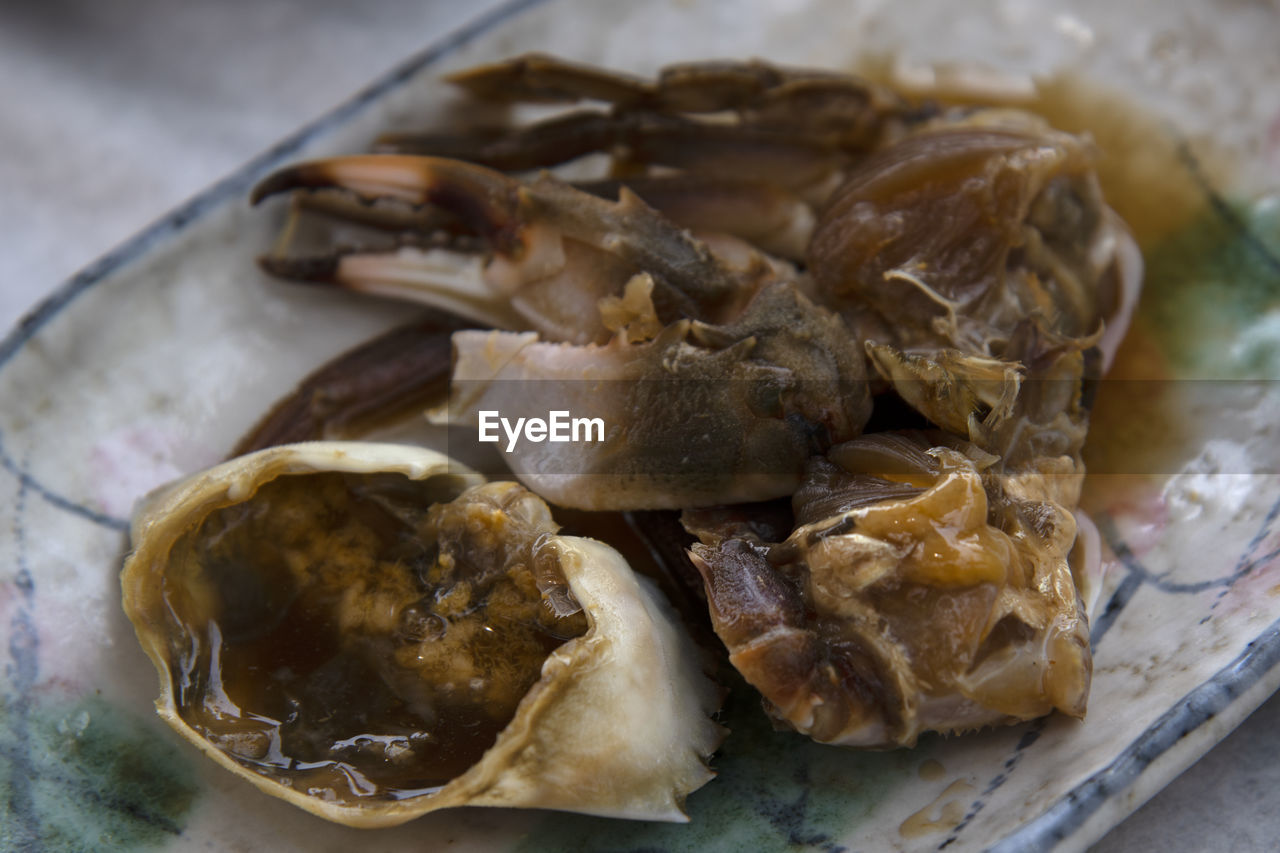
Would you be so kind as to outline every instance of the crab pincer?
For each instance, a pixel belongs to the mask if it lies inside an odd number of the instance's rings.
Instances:
[[[607,330],[593,319],[599,299],[618,294],[632,276],[643,270],[655,279],[655,304],[664,319],[710,317],[737,294],[740,283],[708,248],[624,188],[615,202],[582,192],[548,175],[526,183],[485,167],[444,158],[403,155],[359,155],[299,164],[267,177],[253,193],[254,202],[286,190],[340,190],[370,204],[429,206],[447,213],[464,233],[478,240],[486,255],[449,246],[424,250],[408,244],[390,252],[339,247],[320,257],[290,257],[279,250],[263,263],[269,271],[291,276],[303,268],[308,278],[329,280],[355,289],[426,302],[499,327],[535,330],[554,340],[582,343],[607,340]],[[404,216],[390,226],[401,230]]]

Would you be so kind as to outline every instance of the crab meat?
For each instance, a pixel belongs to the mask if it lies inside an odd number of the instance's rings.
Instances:
[[[1050,470],[1011,481],[992,467],[995,459],[969,443],[941,434],[878,434],[835,447],[827,459],[816,459],[792,503],[795,527],[783,541],[765,541],[740,522],[716,513],[685,513],[685,525],[701,539],[691,556],[703,577],[713,623],[736,668],[763,694],[766,710],[775,720],[823,742],[862,747],[912,745],[922,731],[956,732],[1041,716],[1055,709],[1080,718],[1085,712],[1091,669],[1087,624],[1068,561],[1077,527]]]
[[[833,197],[816,228],[808,259],[821,303],[839,310],[865,342],[874,368],[911,405],[936,424],[973,441],[1014,468],[1044,456],[1079,457],[1087,427],[1087,407],[1082,398],[1084,382],[1098,379],[1110,364],[1132,314],[1141,282],[1141,261],[1129,231],[1103,202],[1087,141],[1053,130],[1035,117],[1007,111],[990,111],[932,122],[862,162]]]
[[[1022,354],[1011,349],[1019,327],[1035,317],[1058,334],[1088,339],[1126,303],[1117,269],[1116,246],[1121,237],[1102,200],[1088,144],[1079,138],[1053,130],[1036,118],[1020,113],[999,112],[931,123],[862,162],[833,197],[815,233],[809,261],[825,304],[847,308],[849,321],[862,330],[861,337],[905,349],[946,348],[1015,360]]]

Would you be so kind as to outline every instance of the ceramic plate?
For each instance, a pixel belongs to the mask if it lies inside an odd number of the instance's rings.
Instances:
[[[1280,420],[1280,244],[1280,15],[1265,3],[1000,2],[961,15],[954,4],[793,0],[750,4],[686,0],[639,4],[524,0],[505,6],[434,47],[187,204],[68,283],[0,344],[0,655],[5,656],[0,741],[6,809],[0,847],[41,839],[46,849],[124,847],[333,850],[352,847],[550,850],[867,849],[1082,849],[1228,732],[1280,683],[1280,484],[1275,426]],[[231,777],[181,742],[152,712],[156,677],[121,613],[117,575],[131,506],[147,489],[218,460],[261,411],[319,362],[394,322],[407,309],[265,280],[252,261],[273,236],[273,212],[248,208],[246,190],[267,171],[296,158],[364,149],[378,130],[443,124],[453,96],[434,81],[447,70],[535,49],[646,73],[674,60],[732,56],[864,71],[922,91],[949,92],[983,82],[1072,130],[1092,131],[1103,153],[1101,171],[1111,200],[1132,223],[1147,256],[1147,284],[1135,326],[1095,409],[1086,504],[1102,531],[1111,570],[1093,621],[1096,668],[1089,714],[1083,723],[1057,716],[965,737],[927,737],[914,749],[865,754],[822,747],[770,730],[750,695],[733,695],[725,718],[733,733],[716,759],[717,779],[689,799],[690,825],[635,824],[548,813],[463,810],[373,834],[328,825]]]

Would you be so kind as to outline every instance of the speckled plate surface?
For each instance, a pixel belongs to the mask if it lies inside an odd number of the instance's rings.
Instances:
[[[1274,435],[1280,416],[1280,121],[1280,11],[1263,3],[1002,2],[961,15],[954,4],[799,1],[748,4],[691,0],[626,5],[567,0],[521,0],[471,25],[231,176],[76,277],[0,343],[0,757],[0,847],[62,849],[125,847],[334,850],[371,844],[378,849],[660,850],[753,849],[1080,849],[1099,836],[1223,736],[1280,683],[1280,460]],[[1096,671],[1087,721],[1056,717],[961,738],[926,737],[915,750],[865,754],[825,748],[770,730],[749,695],[734,693],[726,716],[733,733],[715,763],[721,776],[689,799],[690,826],[634,824],[546,813],[473,810],[437,815],[372,835],[323,823],[234,779],[181,743],[153,714],[154,675],[120,610],[117,574],[133,501],[158,483],[216,461],[272,401],[320,361],[393,322],[405,309],[266,281],[251,262],[272,237],[270,215],[246,206],[246,191],[265,171],[299,157],[363,149],[378,130],[444,122],[451,94],[433,82],[442,71],[537,49],[645,73],[673,60],[725,55],[860,70],[924,90],[948,91],[974,84],[971,63],[982,62],[1010,97],[1098,140],[1109,197],[1135,227],[1148,261],[1147,289],[1118,367],[1098,393],[1085,504],[1099,525],[1111,568],[1093,623]]]

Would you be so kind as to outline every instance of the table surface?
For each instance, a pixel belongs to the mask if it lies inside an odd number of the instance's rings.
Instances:
[[[158,217],[437,37],[498,4],[496,0],[368,0],[360,5],[331,0],[244,0],[214,4],[165,3],[160,0],[117,0],[111,4],[74,0],[46,0],[42,3],[0,3],[0,235],[0,331],[9,329],[62,281]],[[1267,701],[1240,728],[1096,845],[1095,851],[1271,850],[1280,831],[1275,792],[1280,790],[1280,698]]]

